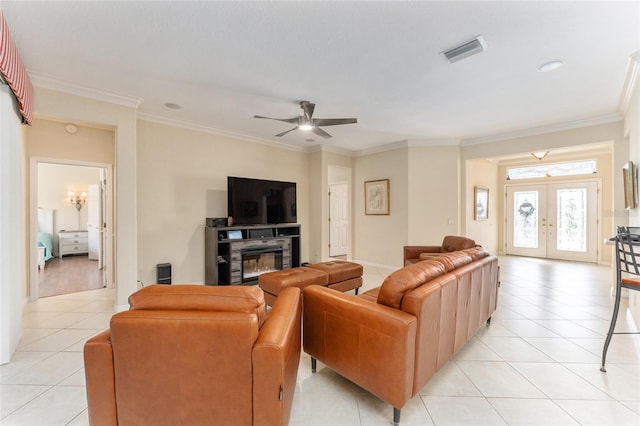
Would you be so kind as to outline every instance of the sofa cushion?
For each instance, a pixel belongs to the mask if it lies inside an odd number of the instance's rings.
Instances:
[[[450,252],[473,248],[476,244],[474,240],[465,237],[457,236],[446,236],[443,240],[441,248],[441,252]]]
[[[378,295],[377,302],[384,305],[399,309],[401,309],[402,299],[407,292],[445,273],[445,268],[442,263],[431,260],[427,260],[407,266],[396,271],[387,276],[380,288]]]
[[[470,249],[466,249],[462,251],[469,255],[473,260],[473,261],[489,256],[490,254],[487,250],[482,247],[478,246]]]
[[[468,264],[472,262],[472,257],[468,254],[463,251],[458,251],[454,252],[448,253],[443,253],[436,257],[430,259],[434,261],[441,263],[444,267],[446,272],[449,272],[460,267]]]
[[[226,286],[222,287],[198,285],[150,285],[136,292],[129,296],[130,310],[163,310],[232,312],[255,313],[258,319],[258,327],[262,326],[266,318],[266,307],[263,292],[258,287],[236,286]]]

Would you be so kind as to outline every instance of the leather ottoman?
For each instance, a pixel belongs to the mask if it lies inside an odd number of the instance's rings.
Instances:
[[[352,262],[336,260],[307,265],[306,267],[327,273],[328,277],[327,287],[343,292],[355,289],[355,294],[358,295],[358,290],[362,285],[362,277],[363,269],[362,265]]]
[[[328,280],[328,274],[322,271],[305,267],[298,267],[260,274],[258,280],[259,287],[263,290],[266,303],[272,307],[279,293],[283,288],[290,287],[297,287],[301,289],[310,285],[314,285],[327,286]]]

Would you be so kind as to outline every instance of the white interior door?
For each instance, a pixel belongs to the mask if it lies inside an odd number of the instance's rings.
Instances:
[[[598,248],[598,183],[594,181],[585,181],[549,184],[506,186],[506,254],[590,262],[597,262]]]
[[[347,255],[349,219],[348,218],[348,185],[345,183],[329,184],[329,222],[330,238],[329,256],[331,257]]]
[[[87,208],[88,218],[87,226],[88,232],[88,257],[92,260],[98,260],[98,267],[102,269],[102,235],[101,231],[102,227],[102,194],[101,185],[97,184],[90,184],[88,188]]]

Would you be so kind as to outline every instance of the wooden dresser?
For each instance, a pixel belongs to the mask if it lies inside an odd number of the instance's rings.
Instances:
[[[63,231],[58,233],[58,244],[59,242],[58,254],[61,259],[64,255],[73,254],[88,254],[88,231]]]

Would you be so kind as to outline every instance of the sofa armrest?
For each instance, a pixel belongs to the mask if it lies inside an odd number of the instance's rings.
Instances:
[[[421,253],[441,253],[441,246],[428,245],[430,246],[404,246],[404,261],[407,261],[409,259],[418,259]]]
[[[115,386],[115,380],[112,345],[110,339],[110,331],[106,330],[88,340],[84,346],[84,359],[89,421],[91,425],[117,425],[117,416]]]
[[[397,408],[402,408],[411,397],[414,373],[417,318],[405,312],[327,288],[311,286],[304,289],[303,306],[303,343],[305,352],[345,377]]]
[[[265,322],[260,331],[252,353],[253,371],[253,413],[254,425],[284,425],[288,424],[294,394],[301,349],[301,315],[302,305],[300,288],[290,287],[282,290],[279,294]]]

